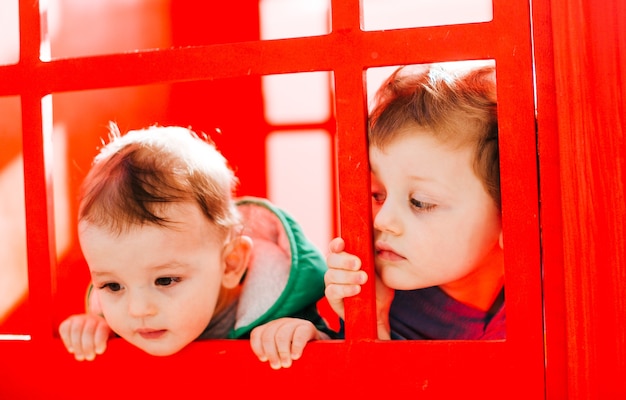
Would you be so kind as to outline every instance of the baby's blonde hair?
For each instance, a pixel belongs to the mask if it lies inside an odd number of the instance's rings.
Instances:
[[[110,123],[109,141],[94,159],[93,164],[83,183],[79,208],[78,221],[105,227],[119,234],[137,225],[152,224],[171,228],[173,223],[164,216],[164,208],[172,203],[192,202],[198,205],[208,220],[226,234],[239,223],[239,215],[233,200],[233,192],[238,182],[224,157],[207,138],[202,139],[188,128],[155,126],[122,134],[116,124]]]

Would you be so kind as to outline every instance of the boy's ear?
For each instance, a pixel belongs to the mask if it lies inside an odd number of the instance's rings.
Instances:
[[[229,289],[237,286],[240,282],[243,275],[244,274],[249,263],[252,252],[253,243],[250,237],[243,235],[239,235],[225,245],[224,258],[225,268],[222,280],[222,286]]]

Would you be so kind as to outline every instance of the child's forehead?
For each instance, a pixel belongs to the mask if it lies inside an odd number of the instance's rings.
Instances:
[[[410,123],[405,125],[388,135],[387,140],[378,144],[370,145],[370,148],[374,148],[384,152],[387,149],[394,146],[425,147],[440,148],[452,151],[458,151],[463,149],[475,147],[475,141],[470,139],[470,135],[462,136],[455,132],[443,131]],[[411,140],[413,139],[426,139],[424,140]]]
[[[407,175],[412,175],[416,170],[419,176],[427,176],[435,174],[439,171],[460,168],[464,171],[473,171],[473,162],[474,152],[472,148],[468,146],[457,147],[440,140],[432,134],[422,133],[424,134],[403,135],[389,142],[383,147],[371,146],[370,151],[370,161],[373,172],[384,174],[388,171],[402,172]]]
[[[100,271],[123,271],[130,265],[147,271],[160,267],[169,269],[200,264],[209,259],[219,258],[224,247],[225,239],[219,231],[211,228],[211,224],[208,220],[202,219],[201,215],[197,214],[188,221],[179,223],[179,225],[161,226],[152,223],[141,225],[136,224],[121,232],[116,232],[109,226],[102,226],[82,221],[80,225],[79,238],[82,252],[89,264],[91,270]]]
[[[215,238],[220,239],[225,236],[224,229],[218,226],[206,216],[197,203],[192,201],[185,201],[183,202],[177,202],[163,203],[156,205],[152,212],[160,218],[160,222],[143,221],[131,220],[123,215],[119,215],[118,218],[112,218],[107,221],[101,221],[95,222],[85,219],[79,221],[78,228],[79,234],[83,235],[86,231],[95,230],[102,232],[106,232],[111,236],[117,236],[121,241],[124,236],[136,234],[147,228],[166,232],[171,231],[176,232],[195,231],[208,233],[207,239]]]

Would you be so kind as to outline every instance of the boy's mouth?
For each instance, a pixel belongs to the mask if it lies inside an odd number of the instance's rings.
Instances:
[[[392,247],[387,244],[383,242],[376,242],[375,247],[376,257],[381,258],[379,259],[390,261],[398,261],[405,260],[405,257],[396,252]]]

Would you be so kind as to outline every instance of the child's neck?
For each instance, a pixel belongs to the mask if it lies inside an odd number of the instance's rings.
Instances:
[[[223,311],[228,308],[231,304],[239,298],[241,290],[241,286],[237,286],[231,289],[221,287],[216,306],[213,315],[219,315]]]
[[[466,277],[452,283],[441,285],[440,288],[450,296],[460,302],[483,311],[489,310],[503,288],[505,280],[504,273],[503,254],[499,246],[493,250],[482,265]]]

